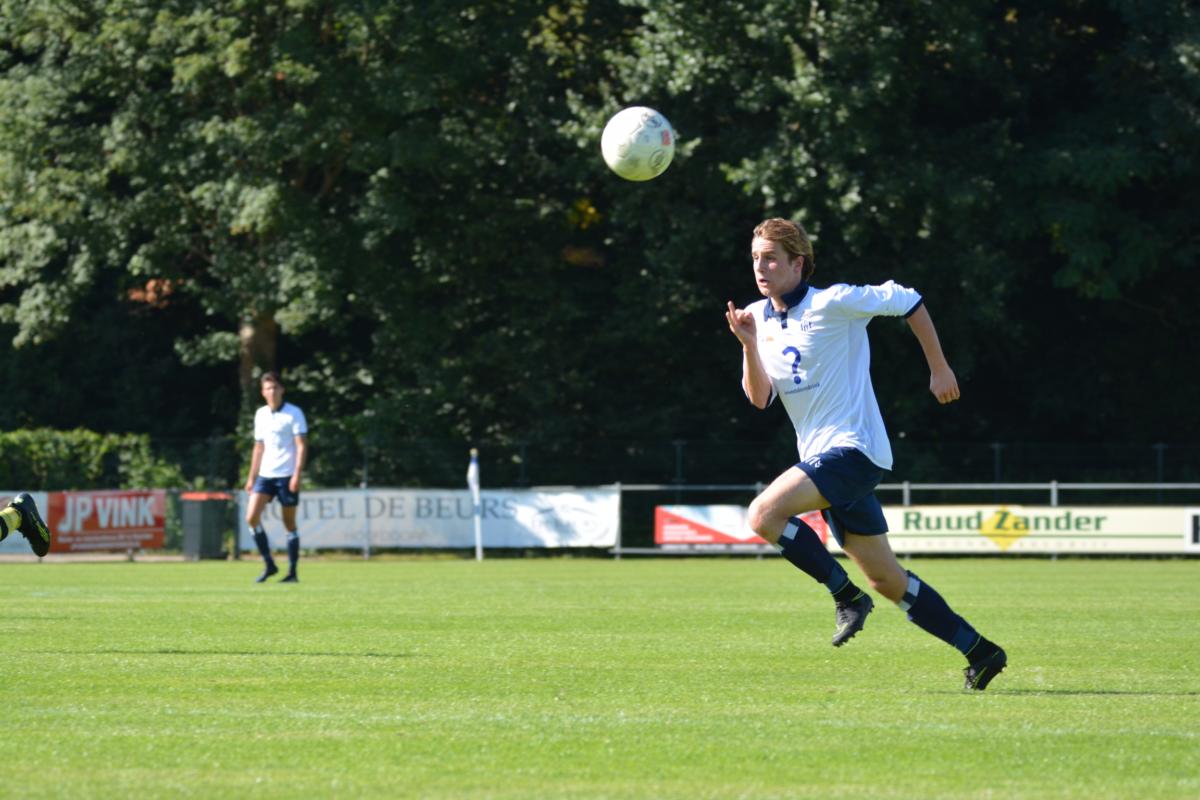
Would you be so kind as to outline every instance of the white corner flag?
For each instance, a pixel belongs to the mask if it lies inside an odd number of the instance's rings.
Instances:
[[[476,560],[483,560],[482,539],[482,527],[481,496],[479,475],[478,452],[477,448],[470,448],[470,462],[467,472],[467,483],[472,495],[474,524],[475,548]]]

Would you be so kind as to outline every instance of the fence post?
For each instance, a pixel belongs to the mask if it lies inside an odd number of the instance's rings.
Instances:
[[[1059,506],[1059,496],[1058,481],[1053,479],[1050,483],[1050,504],[1053,508]]]
[[[686,482],[683,469],[684,451],[686,444],[686,440],[680,439],[672,441],[675,451],[675,469],[676,473],[672,482],[678,487],[682,486]],[[681,491],[677,488],[675,495],[675,500],[676,504],[682,503],[682,496]]]
[[[207,485],[210,487],[217,485],[217,464],[220,441],[220,437],[213,435],[208,438],[208,458]]]
[[[363,459],[360,487],[363,495],[363,509],[369,509],[369,504],[367,500],[369,493],[369,464],[371,441],[372,436],[369,434],[363,438],[361,446]],[[364,560],[369,560],[371,556],[371,528],[369,510],[366,513],[366,524],[364,528],[364,537],[362,545],[362,556]]]
[[[614,560],[620,560],[621,556],[623,536],[623,527],[621,523],[621,515],[619,511],[617,522],[616,543],[615,541],[614,556]],[[621,482],[617,482],[615,486],[618,492],[618,507],[623,508],[623,491]]]
[[[521,487],[529,487],[529,481],[527,473],[527,442],[523,441],[517,441],[519,465],[519,474],[517,480],[517,485]]]
[[[360,490],[362,494],[363,503],[362,504],[366,518],[364,528],[364,536],[362,546],[362,556],[364,560],[369,560],[371,556],[371,520],[369,498],[370,491],[365,482]]]
[[[365,436],[361,443],[362,455],[362,466],[361,473],[360,488],[365,489],[369,488],[369,469],[370,447],[370,438]]]
[[[1004,443],[994,442],[990,445],[993,451],[993,483],[998,484],[1001,482],[1002,472],[1002,452],[1004,447]],[[993,502],[999,503],[999,491],[994,489],[993,496]]]
[[[1160,485],[1164,482],[1165,472],[1165,452],[1168,446],[1163,443],[1159,443],[1152,446],[1154,447],[1156,459],[1156,483]],[[1162,488],[1157,489],[1157,500],[1158,504],[1162,504],[1163,500]]]
[[[905,480],[902,484],[902,504],[905,506],[911,506],[911,486],[909,481]]]

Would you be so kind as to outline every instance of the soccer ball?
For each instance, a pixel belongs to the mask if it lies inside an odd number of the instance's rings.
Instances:
[[[667,119],[654,109],[638,106],[626,108],[614,115],[605,126],[601,139],[601,150],[605,162],[618,176],[631,181],[646,181],[656,177],[665,171],[671,162],[675,147],[675,133]]]

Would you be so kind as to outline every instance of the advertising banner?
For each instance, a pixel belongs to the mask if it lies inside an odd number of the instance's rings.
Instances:
[[[980,554],[1163,554],[1200,552],[1200,510],[1178,507],[1112,507],[1108,506],[1062,507],[1008,505],[951,505],[943,506],[884,506],[892,549],[897,553]],[[744,506],[711,505],[707,506],[658,506],[655,510],[655,544],[664,550],[682,551],[758,549],[767,543],[749,530]],[[841,552],[819,512],[801,515],[833,552]]]
[[[752,531],[747,522],[747,507],[738,505],[668,505],[655,507],[655,544],[664,549],[673,550],[723,550],[736,551],[746,549],[758,550],[770,545]],[[810,512],[801,516],[825,542],[828,538],[828,527],[819,512]]]
[[[31,550],[27,541],[19,532],[13,531],[4,540],[0,541],[0,555],[31,555]],[[45,512],[47,500],[47,492],[29,492],[38,508]],[[20,490],[0,490],[0,508],[7,506]]]
[[[907,553],[931,553],[1098,554],[1187,553],[1193,510],[1180,507],[1155,506],[1137,507],[1096,506],[949,505],[945,506],[885,506],[893,551]]]
[[[64,553],[107,550],[132,550],[161,548],[164,543],[165,517],[165,490],[114,490],[110,491],[49,492],[42,516],[53,533],[50,553]]]
[[[303,547],[320,549],[397,548],[474,548],[473,498],[468,490],[380,489],[303,491],[297,511],[297,526]],[[481,492],[482,542],[484,548],[513,548],[612,547],[616,544],[620,518],[620,493],[615,487],[571,490],[485,490]],[[278,503],[272,502],[263,515],[264,528],[273,547],[283,548],[286,541]],[[246,552],[255,549],[251,536],[243,523],[239,536],[239,547]],[[239,492],[240,517],[244,520],[246,495]]]

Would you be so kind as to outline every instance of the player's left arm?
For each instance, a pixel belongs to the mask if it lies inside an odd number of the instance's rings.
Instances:
[[[921,303],[907,318],[908,324],[920,343],[930,370],[930,390],[941,405],[960,399],[960,393],[956,377],[949,365],[943,353],[937,333],[930,315],[925,305]]]
[[[307,445],[307,439],[306,435],[296,435],[294,439],[296,450],[296,463],[294,472],[289,481],[289,490],[294,493],[298,492],[300,488],[302,472],[306,463]]]

